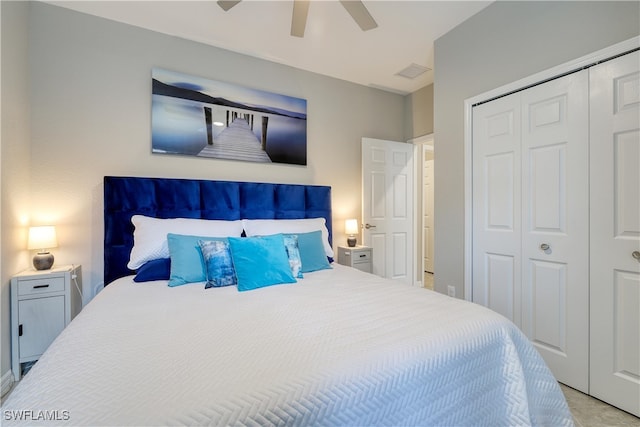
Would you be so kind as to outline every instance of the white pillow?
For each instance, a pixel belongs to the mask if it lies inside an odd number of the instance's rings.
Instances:
[[[244,230],[247,236],[268,235],[282,233],[302,233],[322,230],[323,244],[325,252],[328,257],[334,257],[334,252],[329,242],[329,235],[325,218],[294,219],[262,219],[257,220],[243,219]]]
[[[167,238],[168,233],[209,237],[241,237],[243,228],[241,220],[228,221],[224,220],[213,220],[184,218],[164,219],[153,218],[140,215],[135,215],[130,219],[135,228],[133,235],[134,239],[134,244],[130,254],[130,259],[127,267],[132,270],[136,270],[149,260],[170,257]]]

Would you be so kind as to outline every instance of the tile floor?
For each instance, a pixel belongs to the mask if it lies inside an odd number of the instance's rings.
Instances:
[[[573,416],[576,427],[611,427],[615,426],[636,427],[640,427],[640,419],[628,413],[618,409],[590,396],[584,394],[576,390],[561,384],[561,387]]]

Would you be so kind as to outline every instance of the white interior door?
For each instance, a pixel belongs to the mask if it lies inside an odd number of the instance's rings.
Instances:
[[[591,211],[591,306],[590,331],[591,335],[590,368],[591,378],[590,393],[640,417],[640,167],[640,53],[635,52],[593,67],[590,76],[591,98],[591,199],[593,203]]]
[[[424,271],[431,273],[435,272],[434,271],[433,265],[434,261],[434,236],[433,232],[434,228],[434,154],[433,147],[426,145],[422,145],[424,159],[423,176],[423,232],[423,258]]]
[[[414,281],[414,247],[416,240],[414,230],[414,145],[400,142],[362,138],[362,169],[363,243],[372,248],[372,272],[377,275],[401,281],[413,285]]]
[[[588,299],[589,293],[588,256],[588,97],[587,72],[583,71],[474,107],[473,116],[473,239],[472,300],[503,314],[519,326],[537,348],[559,381],[583,391],[588,392]]]

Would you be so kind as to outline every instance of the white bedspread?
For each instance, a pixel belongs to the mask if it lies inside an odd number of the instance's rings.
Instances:
[[[41,419],[54,418],[53,425],[284,425],[359,426],[382,425],[477,426],[572,425],[572,418],[556,381],[534,348],[512,323],[483,307],[422,289],[409,287],[335,264],[333,269],[308,274],[297,284],[276,286],[240,293],[234,287],[205,290],[202,283],[169,288],[165,281],[137,283],[126,277],[106,287],[68,326],[3,404],[2,425],[12,425],[21,416],[29,426],[48,424]]]

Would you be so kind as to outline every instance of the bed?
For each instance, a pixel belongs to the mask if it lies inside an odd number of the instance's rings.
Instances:
[[[105,287],[59,336],[11,394],[3,406],[3,425],[239,425],[364,426],[385,425],[472,426],[574,425],[559,386],[536,350],[511,322],[484,307],[392,281],[331,262],[331,188],[323,186],[123,177],[105,177]],[[213,264],[207,256],[210,234],[198,237],[205,279],[193,282],[177,273],[179,243],[192,238],[191,234],[167,233],[170,252],[168,271],[165,252],[145,261],[139,250],[143,227],[155,230],[169,223],[185,232],[203,230],[204,222],[232,228],[232,235],[214,245],[231,252],[237,283],[227,286],[209,276]],[[255,285],[254,277],[273,276],[281,257],[269,253],[269,268],[262,272],[255,255],[247,260],[250,275],[243,271],[242,250],[271,245],[275,250],[285,241],[288,273],[297,280]],[[161,265],[142,282],[140,268],[130,269],[134,257],[141,263]],[[295,263],[288,245],[295,240],[302,263]],[[323,268],[308,269],[316,260]],[[315,250],[313,262],[308,262],[312,246]]]

